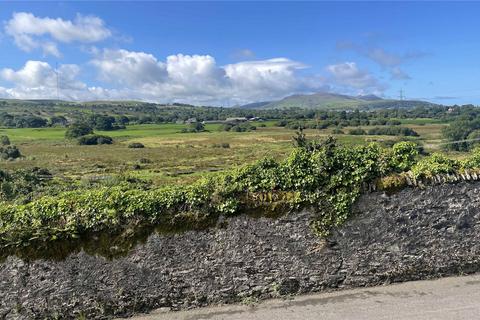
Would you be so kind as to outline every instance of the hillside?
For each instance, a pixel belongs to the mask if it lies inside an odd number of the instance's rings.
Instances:
[[[315,109],[338,110],[365,109],[392,108],[408,108],[420,106],[433,106],[433,103],[423,101],[405,100],[383,99],[374,95],[356,96],[352,96],[330,93],[314,93],[316,94],[304,95],[297,94],[289,96],[277,101],[254,103],[242,106],[242,108],[257,109],[283,109],[294,108]]]

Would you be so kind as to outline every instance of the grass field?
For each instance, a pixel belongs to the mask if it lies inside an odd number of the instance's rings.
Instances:
[[[239,165],[252,162],[267,155],[278,159],[284,157],[290,152],[295,131],[279,127],[273,127],[273,121],[265,123],[267,127],[259,127],[256,131],[239,133],[218,131],[220,124],[206,124],[206,132],[196,133],[180,133],[186,126],[182,124],[138,125],[129,126],[123,130],[104,132],[98,131],[97,133],[112,136],[116,142],[112,145],[90,146],[80,146],[71,141],[64,139],[65,128],[19,129],[0,129],[0,135],[8,135],[13,143],[19,147],[25,158],[19,160],[1,162],[2,167],[8,169],[23,168],[36,166],[48,169],[56,175],[80,179],[91,179],[111,175],[124,174],[149,180],[158,185],[169,183],[189,183],[202,175]],[[430,151],[438,149],[437,144],[441,142],[441,130],[444,124],[413,121],[404,123],[419,133],[419,138]],[[351,144],[363,143],[367,141],[382,141],[399,139],[392,136],[355,136],[346,134],[336,136],[339,141]],[[305,131],[308,138],[320,138],[330,134],[332,129],[318,130],[311,129]],[[146,146],[142,149],[126,148],[130,142],[141,142]],[[228,144],[229,148],[217,147],[222,144]],[[352,128],[344,128],[345,133]]]

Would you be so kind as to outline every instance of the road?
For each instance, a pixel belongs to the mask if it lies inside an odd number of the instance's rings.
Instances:
[[[261,303],[252,305],[231,305],[205,308],[176,312],[155,311],[148,315],[143,315],[131,318],[135,320],[250,320],[296,320],[317,319],[326,320],[353,319],[357,320],[404,319],[412,320],[419,319],[425,320],[480,319],[480,274],[470,276],[454,277],[428,281],[410,282],[379,287],[348,290],[326,293],[298,296],[291,300],[279,299],[265,301]]]

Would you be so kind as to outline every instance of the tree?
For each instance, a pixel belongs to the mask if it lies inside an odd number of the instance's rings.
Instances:
[[[71,125],[70,125],[66,131],[65,133],[65,137],[69,139],[72,139],[80,137],[85,135],[92,134],[93,134],[93,128],[88,125],[84,123],[75,123]]]

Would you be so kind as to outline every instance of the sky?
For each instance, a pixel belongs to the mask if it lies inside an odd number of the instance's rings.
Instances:
[[[1,1],[0,9],[0,98],[87,100],[141,100],[164,103],[180,102],[201,105],[231,106],[253,102],[280,99],[288,95],[330,92],[353,95],[373,94],[386,98],[398,98],[401,90],[406,99],[420,99],[443,104],[480,104],[480,18],[480,2],[258,2],[67,2],[37,2]]]

